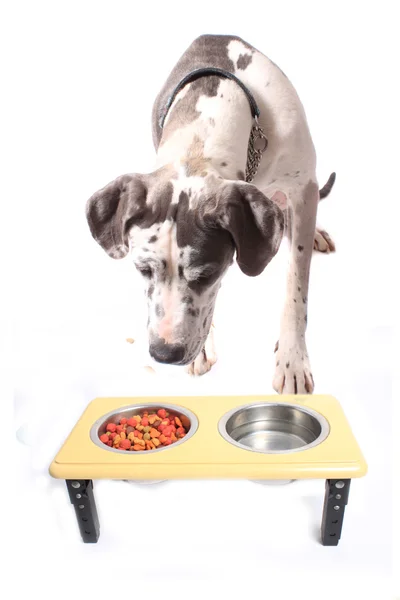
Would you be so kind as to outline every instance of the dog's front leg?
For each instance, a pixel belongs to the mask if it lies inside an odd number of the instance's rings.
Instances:
[[[214,331],[214,324],[212,324],[207,338],[204,347],[193,363],[190,364],[187,368],[187,372],[191,375],[199,376],[207,373],[216,362],[217,360],[217,356],[215,348]]]
[[[273,383],[274,389],[280,393],[312,393],[314,385],[306,344],[305,337],[307,322],[307,305],[310,263],[313,249],[317,209],[319,198],[318,185],[311,179],[306,185],[288,190],[286,194],[288,198],[288,237],[291,241],[291,247],[287,280],[287,293],[281,321],[280,336],[276,354],[276,368]]]

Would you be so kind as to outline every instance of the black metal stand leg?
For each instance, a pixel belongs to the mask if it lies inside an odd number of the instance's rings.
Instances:
[[[351,479],[345,479],[341,480],[335,479],[327,479],[325,489],[325,497],[321,530],[321,541],[324,546],[337,546],[341,536],[345,507],[347,505]]]
[[[92,480],[66,480],[67,488],[71,502],[74,506],[79,528],[84,543],[97,543],[100,534],[100,530],[98,516],[93,493],[93,484]]]

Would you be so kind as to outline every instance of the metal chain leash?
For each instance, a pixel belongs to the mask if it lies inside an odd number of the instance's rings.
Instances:
[[[262,129],[259,125],[257,117],[255,117],[255,122],[251,130],[248,148],[248,152],[245,178],[246,182],[252,182],[258,170],[262,157],[262,156],[268,145],[268,141]]]

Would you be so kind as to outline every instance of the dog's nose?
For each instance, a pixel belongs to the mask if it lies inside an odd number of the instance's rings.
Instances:
[[[162,363],[173,364],[179,364],[183,361],[185,354],[185,347],[181,345],[177,344],[166,344],[163,340],[159,339],[157,341],[153,341],[150,345],[149,351],[151,356],[158,362]]]

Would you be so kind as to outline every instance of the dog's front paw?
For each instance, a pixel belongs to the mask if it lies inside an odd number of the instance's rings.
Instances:
[[[217,356],[215,348],[214,335],[214,325],[212,325],[204,347],[203,349],[196,358],[194,362],[190,364],[187,368],[187,372],[191,375],[195,376],[199,376],[207,373],[216,362],[217,360]]]
[[[276,367],[273,382],[273,387],[275,391],[281,394],[299,394],[312,393],[314,389],[314,381],[312,376],[310,363],[305,344],[298,343],[290,344],[277,343],[275,350],[276,354]]]
[[[210,360],[207,356],[205,349],[203,349],[193,362],[187,367],[187,371],[189,375],[196,376],[200,376],[208,372],[211,368],[215,361]]]

